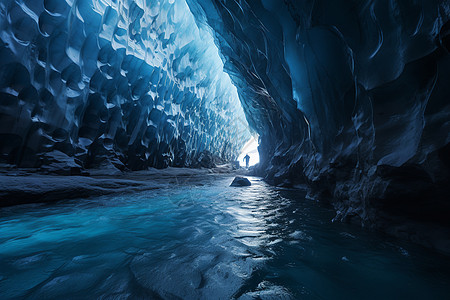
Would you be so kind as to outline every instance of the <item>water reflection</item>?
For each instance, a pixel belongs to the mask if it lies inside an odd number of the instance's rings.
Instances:
[[[409,244],[402,244],[346,224],[332,223],[333,214],[332,210],[305,199],[301,191],[272,188],[256,178],[252,178],[252,186],[241,188],[228,187],[233,178],[222,178],[210,184],[195,187],[182,185],[135,195],[113,196],[48,205],[16,207],[0,210],[0,298],[26,297],[39,298],[86,297],[99,298],[228,299],[233,297],[244,299],[264,298],[281,299],[298,298],[315,299],[382,298],[398,296],[428,296],[438,299],[449,292],[449,260]]]

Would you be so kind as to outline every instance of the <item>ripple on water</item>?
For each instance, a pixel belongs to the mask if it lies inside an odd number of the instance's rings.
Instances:
[[[139,298],[228,299],[232,297],[243,299],[347,298],[351,297],[378,298],[409,296],[438,298],[449,293],[449,263],[445,258],[412,245],[386,241],[375,234],[345,224],[331,223],[334,214],[330,209],[305,199],[303,191],[273,188],[261,181],[252,179],[252,186],[240,189],[228,187],[231,178],[224,178],[209,185],[190,187],[181,185],[133,195],[107,196],[81,201],[73,201],[43,206],[25,206],[5,209],[0,218],[0,295],[2,299],[27,296],[31,298],[81,298],[87,295],[93,298]]]

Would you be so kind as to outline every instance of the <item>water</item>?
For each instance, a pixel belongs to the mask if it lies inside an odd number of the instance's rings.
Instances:
[[[334,215],[331,209],[310,200],[305,200],[303,191],[274,188],[253,177],[251,187],[233,188],[228,186],[233,178],[220,178],[200,186],[176,185],[170,188],[130,195],[108,196],[85,200],[67,201],[49,205],[25,205],[0,210],[0,298],[61,299],[85,298],[94,299],[178,299],[228,299],[232,298],[249,299],[447,299],[450,294],[450,263],[448,258],[409,243],[395,241],[352,225],[330,222]]]

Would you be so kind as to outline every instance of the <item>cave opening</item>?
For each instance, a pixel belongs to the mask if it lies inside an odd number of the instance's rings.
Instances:
[[[247,166],[244,160],[245,155],[249,155],[250,159],[249,160],[249,166],[254,166],[258,164],[259,164],[260,159],[259,158],[259,153],[258,148],[259,144],[258,139],[259,141],[259,135],[255,134],[257,135],[252,136],[244,145],[238,157],[238,161],[239,161],[241,167]]]

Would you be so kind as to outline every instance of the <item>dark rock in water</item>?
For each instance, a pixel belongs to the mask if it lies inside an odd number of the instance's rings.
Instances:
[[[231,186],[239,187],[240,186],[251,186],[251,182],[246,178],[245,177],[241,177],[237,176],[237,178],[236,176],[231,184]]]

